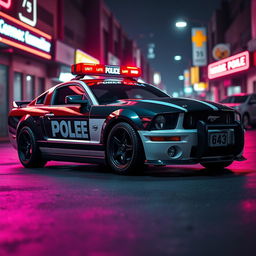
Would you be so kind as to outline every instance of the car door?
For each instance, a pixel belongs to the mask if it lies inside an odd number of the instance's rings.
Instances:
[[[64,147],[68,143],[74,143],[74,144],[78,141],[90,141],[90,135],[88,127],[90,103],[90,99],[84,89],[79,84],[73,83],[67,83],[56,88],[53,93],[50,106],[47,107],[49,112],[45,114],[44,119],[44,125],[46,136],[48,142],[55,142],[62,143]],[[83,98],[88,100],[88,106],[83,106],[80,104],[66,104],[66,96],[74,96],[76,95],[81,95]]]

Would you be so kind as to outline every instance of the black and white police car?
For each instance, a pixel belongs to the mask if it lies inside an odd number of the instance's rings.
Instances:
[[[217,168],[222,169],[228,166],[235,160],[243,160],[244,132],[240,122],[240,116],[235,110],[220,104],[183,98],[173,98],[157,88],[148,84],[139,82],[135,79],[141,76],[141,69],[134,67],[106,66],[98,64],[79,63],[72,66],[72,73],[77,76],[74,80],[57,85],[30,102],[14,102],[14,106],[9,115],[9,133],[11,142],[18,151],[20,161],[26,167],[42,167],[50,160],[98,163],[105,163],[118,174],[128,174],[136,172],[145,164],[150,165],[157,165],[190,164],[199,163],[206,168]],[[84,79],[84,75],[99,76],[93,79]]]

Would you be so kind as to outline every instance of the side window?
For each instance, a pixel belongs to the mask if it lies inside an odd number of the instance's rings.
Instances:
[[[44,104],[46,96],[47,96],[47,93],[45,93],[39,97],[36,102],[36,104]]]
[[[65,100],[66,96],[73,95],[83,95],[85,98],[85,94],[84,89],[76,85],[67,85],[56,89],[53,96],[52,105],[63,105],[65,104]]]

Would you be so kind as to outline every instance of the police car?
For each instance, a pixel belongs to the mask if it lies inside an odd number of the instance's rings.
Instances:
[[[129,174],[139,171],[144,164],[154,165],[190,164],[199,163],[206,168],[223,168],[229,166],[234,160],[243,160],[242,153],[244,145],[244,132],[240,122],[240,116],[235,110],[220,104],[183,98],[172,98],[162,91],[155,87],[137,80],[141,75],[141,69],[133,67],[108,66],[97,64],[78,63],[72,66],[72,73],[77,77],[69,82],[60,84],[50,89],[30,102],[14,102],[14,106],[9,115],[9,134],[11,142],[17,150],[21,164],[27,168],[42,167],[50,160],[96,163],[105,163],[118,174]],[[85,79],[84,76],[91,76],[93,79]]]

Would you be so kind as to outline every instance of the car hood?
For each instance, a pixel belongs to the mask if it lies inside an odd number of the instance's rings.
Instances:
[[[122,103],[120,104],[129,105],[136,105],[137,107],[146,108],[153,108],[156,110],[167,112],[172,111],[177,112],[208,111],[229,110],[230,110],[230,108],[221,104],[215,103],[216,102],[202,101],[193,99],[185,98],[177,98],[165,97],[167,98],[155,99],[132,99],[119,101]]]
[[[231,108],[237,107],[241,105],[241,103],[224,103],[222,104],[228,107],[232,107]]]

